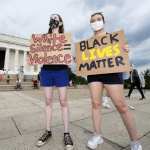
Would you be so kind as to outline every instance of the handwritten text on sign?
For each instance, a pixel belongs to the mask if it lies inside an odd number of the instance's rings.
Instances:
[[[65,33],[67,34],[33,34],[32,36],[30,48],[29,57],[29,63],[34,65],[35,64],[64,64],[68,65],[71,64],[72,59],[71,52],[71,34],[69,33]]]
[[[92,38],[88,40],[82,41],[76,44],[77,54],[77,74],[80,75],[86,75],[99,74],[103,74],[119,72],[124,72],[129,71],[130,66],[129,68],[128,54],[126,51],[122,50],[122,46],[126,45],[125,44],[125,40],[123,31],[118,31],[120,32],[116,32],[97,37],[92,37]]]

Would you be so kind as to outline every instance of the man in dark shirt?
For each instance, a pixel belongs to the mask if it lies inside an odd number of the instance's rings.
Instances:
[[[139,91],[142,97],[139,99],[141,100],[145,99],[144,93],[143,93],[140,79],[138,72],[136,69],[133,69],[130,73],[130,80],[131,84],[129,92],[127,96],[125,96],[130,98],[132,92],[135,86],[136,88],[137,86],[137,88]]]

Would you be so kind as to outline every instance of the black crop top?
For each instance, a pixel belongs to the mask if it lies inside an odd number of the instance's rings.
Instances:
[[[66,65],[44,65],[43,64],[42,69],[47,70],[61,70],[68,69],[68,66]]]

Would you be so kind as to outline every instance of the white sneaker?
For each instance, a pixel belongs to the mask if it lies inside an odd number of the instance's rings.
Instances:
[[[110,109],[111,107],[109,103],[109,98],[106,96],[105,95],[102,99],[102,105],[105,109],[106,108]]]
[[[129,108],[133,110],[135,110],[135,107],[130,105],[128,105]]]
[[[102,105],[104,108],[110,109],[112,107],[107,103],[103,102]]]
[[[103,143],[104,142],[103,138],[99,135],[95,135],[90,139],[89,139],[87,144],[88,148],[92,149],[96,149],[98,145]]]
[[[132,142],[131,145],[131,150],[142,150],[142,145],[140,143],[136,142]]]

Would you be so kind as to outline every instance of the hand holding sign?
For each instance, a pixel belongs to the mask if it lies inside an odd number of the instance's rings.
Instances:
[[[123,31],[118,31],[120,32],[116,32],[97,37],[92,37],[92,38],[88,40],[82,41],[76,44],[77,52],[77,74],[80,75],[84,75],[101,74],[130,71],[129,70],[128,53],[129,52],[123,50],[121,46],[124,45],[125,45],[125,40]]]
[[[128,44],[124,44],[126,45],[122,45],[122,50],[126,51],[124,52],[129,52],[129,48]]]

